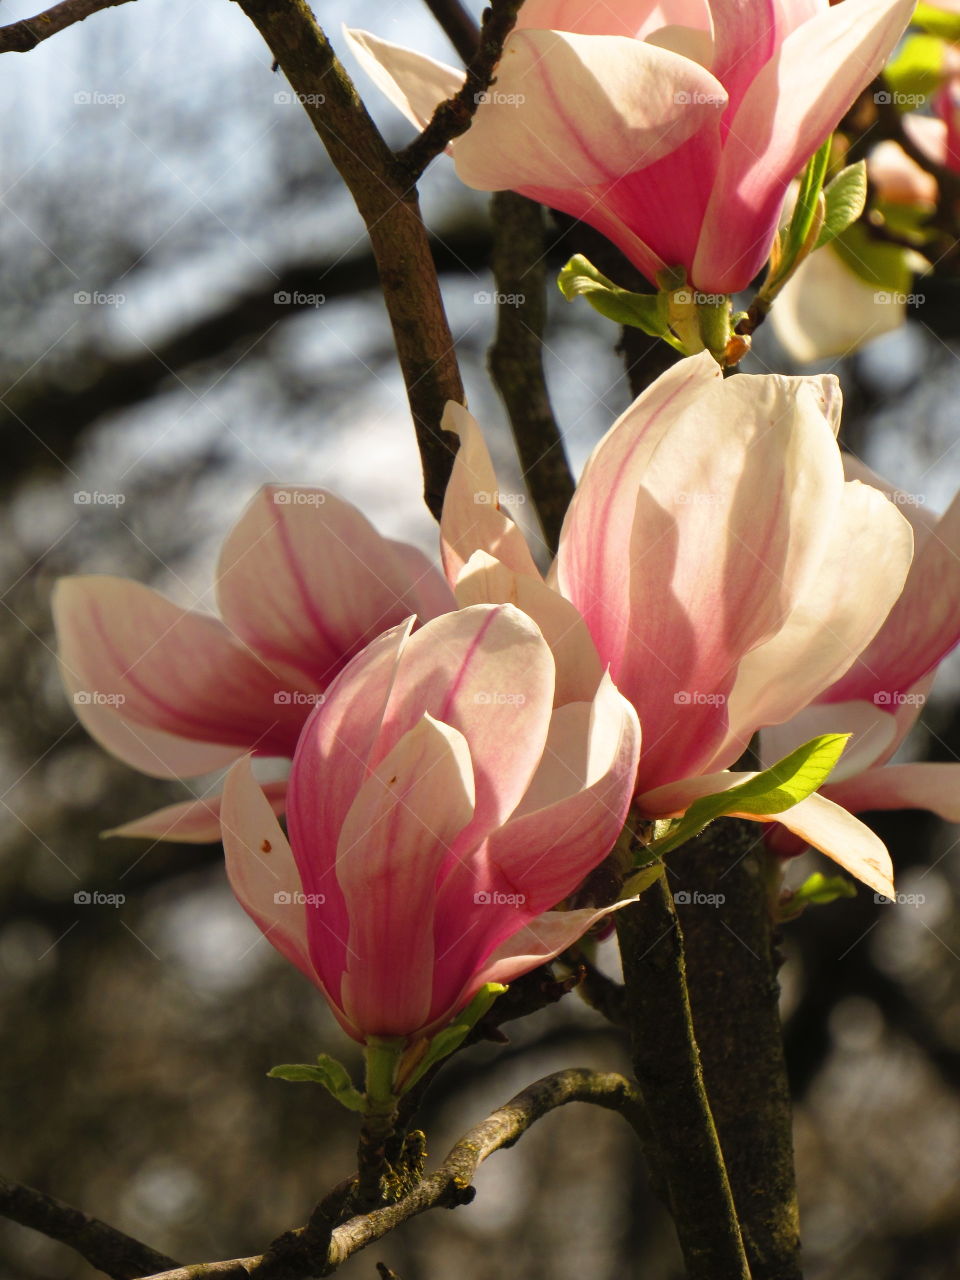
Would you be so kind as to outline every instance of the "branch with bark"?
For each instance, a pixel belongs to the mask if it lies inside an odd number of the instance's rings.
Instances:
[[[489,354],[489,369],[507,409],[523,474],[539,518],[547,548],[556,554],[562,522],[574,492],[574,482],[549,397],[542,354],[546,314],[545,228],[542,206],[512,192],[498,192],[492,198],[492,218],[494,233],[493,265],[497,299],[497,332]]]
[[[116,1280],[130,1280],[158,1270],[168,1269],[177,1265],[173,1260],[102,1221],[34,1188],[8,1180],[0,1175],[0,1215],[43,1234],[70,1247],[98,1269]]]
[[[437,1171],[424,1178],[397,1202],[336,1225],[344,1205],[349,1204],[354,1178],[341,1183],[320,1203],[307,1226],[282,1235],[263,1255],[181,1266],[111,1227],[43,1194],[0,1179],[0,1213],[73,1247],[92,1264],[118,1280],[148,1275],[154,1280],[232,1280],[248,1276],[257,1280],[296,1280],[332,1274],[348,1258],[410,1219],[433,1208],[452,1208],[469,1203],[474,1196],[472,1181],[481,1163],[496,1151],[513,1145],[539,1119],[561,1106],[580,1101],[621,1113],[639,1133],[644,1128],[643,1105],[636,1088],[621,1074],[573,1068],[554,1073],[533,1083],[458,1140]]]
[[[634,1072],[640,1086],[649,1127],[648,1160],[663,1184],[687,1268],[688,1280],[751,1280],[725,1162],[706,1090],[694,1027],[687,981],[683,936],[665,872],[637,900],[617,913],[617,930],[624,970],[626,1015],[630,1027]]]
[[[415,188],[375,125],[354,86],[305,0],[236,0],[259,31],[298,96],[336,168],[346,184],[367,227],[412,412],[424,473],[424,497],[430,511],[438,518],[457,443],[455,438],[439,426],[447,400],[464,403],[464,389]]]
[[[485,12],[476,51],[467,65],[465,83],[456,95],[439,105],[429,123],[419,136],[398,154],[398,159],[405,169],[410,182],[417,181],[431,161],[440,154],[450,141],[466,132],[485,94],[494,81],[495,71],[503,52],[503,46],[514,27],[523,0],[495,0]]]
[[[365,222],[375,257],[417,435],[424,473],[424,499],[437,519],[458,442],[440,427],[446,401],[464,402],[464,391],[425,227],[421,217],[415,181],[425,163],[471,122],[470,101],[442,105],[427,132],[399,157],[389,149],[305,0],[236,0],[259,31],[298,96]],[[482,37],[475,70],[467,74],[468,98],[488,87],[504,40],[514,24],[520,0],[495,0]]]
[[[36,47],[39,43],[102,10],[130,2],[130,0],[62,0],[62,2],[30,18],[23,19],[0,28],[0,52],[27,52]]]

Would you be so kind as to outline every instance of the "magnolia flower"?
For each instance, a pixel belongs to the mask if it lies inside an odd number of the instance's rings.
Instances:
[[[110,576],[69,577],[58,581],[53,601],[61,674],[81,722],[101,745],[135,768],[153,776],[190,778],[219,769],[245,754],[291,758],[305,720],[332,679],[359,650],[383,630],[414,613],[424,620],[453,607],[453,600],[441,577],[417,548],[383,538],[354,506],[315,488],[264,486],[253,498],[224,542],[215,578],[220,617],[181,608],[153,590],[134,581]],[[167,807],[117,829],[116,833],[200,843],[219,839],[219,796],[214,795]],[[273,783],[268,794],[281,812],[285,783]]]
[[[929,263],[916,251],[889,244],[845,248],[848,233],[806,257],[778,294],[769,318],[780,342],[792,358],[802,363],[849,354],[876,337],[899,328],[906,321],[908,288],[913,272],[929,268]],[[912,206],[922,217],[935,208],[938,192],[937,181],[891,140],[883,140],[867,156],[867,173],[877,197],[887,205]],[[878,264],[889,274],[892,264],[901,278],[901,288],[883,287],[874,272]]]
[[[666,268],[682,266],[696,289],[726,295],[746,287],[768,258],[787,186],[834,128],[847,108],[884,65],[913,11],[913,0],[846,0],[833,8],[824,0],[670,0],[611,3],[600,0],[526,0],[497,70],[496,80],[467,132],[451,146],[458,174],[467,185],[484,190],[512,189],[591,224],[614,242],[651,282]],[[377,84],[417,127],[423,128],[438,104],[461,86],[463,73],[362,32],[353,32],[353,50]]]
[[[941,660],[960,643],[960,493],[942,517],[935,518],[853,459],[848,459],[848,472],[868,478],[912,515],[917,549],[903,592],[878,633],[849,669],[789,722],[764,731],[760,738],[763,758],[773,758],[815,732],[851,732],[854,737],[823,793],[852,812],[908,808],[928,809],[951,822],[960,822],[960,764],[939,763],[888,764],[917,721]]]
[[[507,982],[551,958],[577,939],[605,910],[552,911],[610,851],[627,814],[640,747],[636,714],[605,675],[591,699],[554,709],[555,662],[549,647],[530,618],[510,605],[471,607],[434,619],[411,636],[409,623],[383,634],[345,667],[307,723],[293,762],[287,805],[289,844],[245,760],[233,766],[225,786],[222,819],[228,874],[238,900],[277,949],[322,990],[343,1028],[356,1039],[429,1036],[488,983]]]
[[[564,522],[556,561],[543,582],[521,532],[496,506],[496,479],[479,429],[466,410],[450,404],[444,425],[461,437],[441,523],[444,568],[461,604],[485,599],[514,601],[532,615],[564,661],[578,667],[584,698],[604,667],[639,713],[645,740],[637,778],[637,804],[649,816],[674,816],[701,795],[726,789],[746,776],[722,772],[736,761],[757,728],[788,719],[846,672],[879,629],[903,586],[913,552],[910,525],[878,490],[845,478],[835,435],[841,401],[836,379],[740,375],[725,380],[713,359],[705,353],[678,362],[639,397],[592,452]],[[878,841],[822,796],[811,796],[778,818],[873,886],[889,882],[889,859]]]

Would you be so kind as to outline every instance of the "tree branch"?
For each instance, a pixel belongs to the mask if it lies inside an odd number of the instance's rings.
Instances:
[[[469,63],[476,54],[479,42],[479,30],[473,18],[458,0],[424,0],[429,9],[465,64]]]
[[[96,1268],[117,1280],[131,1280],[149,1273],[178,1266],[174,1261],[96,1218],[31,1187],[9,1181],[0,1175],[0,1215],[39,1232],[70,1247]]]
[[[332,161],[352,195],[370,236],[415,426],[423,466],[426,504],[437,519],[458,441],[440,428],[440,422],[446,401],[464,402],[464,390],[415,188],[379,132],[305,0],[235,0],[258,29],[307,112]]]
[[[33,17],[21,20],[0,28],[0,52],[28,52],[44,40],[104,9],[129,2],[129,0],[61,0],[63,1]]]
[[[410,1219],[434,1207],[455,1208],[473,1200],[472,1181],[480,1164],[497,1150],[512,1146],[533,1123],[554,1109],[572,1102],[586,1102],[619,1112],[639,1131],[643,1127],[642,1105],[635,1087],[620,1074],[573,1068],[549,1075],[529,1086],[460,1139],[436,1172],[423,1179],[410,1193],[396,1203],[352,1219],[332,1231],[326,1255],[320,1258],[307,1247],[297,1252],[291,1244],[280,1257],[268,1254],[219,1262],[198,1264],[160,1272],[149,1280],[225,1280],[246,1277],[256,1280],[302,1280],[307,1276],[328,1276],[350,1257]],[[306,1228],[290,1235],[304,1237]]]
[[[675,859],[676,885],[691,890],[677,908],[684,934],[694,1023],[706,1087],[725,1160],[753,1280],[801,1280],[799,1222],[793,1153],[792,1113],[779,1014],[778,959],[768,891],[767,850],[755,823],[723,819],[709,826],[685,860]]]
[[[573,496],[574,484],[550,401],[542,360],[543,334],[546,322],[544,221],[541,206],[507,190],[493,194],[492,217],[494,232],[493,266],[497,298],[497,334],[489,355],[490,372],[507,409],[520,462],[549,550],[555,555],[564,516]]]
[[[633,904],[617,911],[617,929],[625,977],[627,1016],[630,1024],[634,1070],[642,1092],[646,1117],[655,1146],[649,1155],[651,1165],[664,1182],[690,1280],[751,1280],[728,1177],[705,1089],[687,989],[683,939],[665,873]]]
[[[441,103],[436,109],[429,123],[419,136],[398,154],[397,158],[411,182],[416,182],[433,159],[440,154],[450,141],[466,132],[484,96],[494,81],[494,73],[502,55],[504,43],[514,28],[523,0],[491,0],[491,6],[485,10],[477,49],[467,66],[465,84],[453,97]]]

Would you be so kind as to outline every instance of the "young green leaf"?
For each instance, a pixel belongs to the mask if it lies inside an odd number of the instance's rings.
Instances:
[[[807,906],[826,905],[840,898],[851,898],[856,896],[856,887],[853,882],[841,876],[829,876],[817,872],[812,874],[796,889],[784,895],[780,908],[779,918],[784,921],[796,918]]]
[[[825,213],[824,220],[815,248],[819,248],[833,240],[859,218],[865,207],[867,191],[866,162],[862,160],[843,169],[824,189]]]
[[[662,338],[672,345],[678,345],[669,331],[666,298],[661,294],[643,294],[631,292],[616,285],[599,271],[583,255],[574,255],[562,269],[558,278],[558,286],[568,301],[582,295],[596,311],[619,324],[639,328],[650,336]]]
[[[651,846],[651,852],[662,855],[678,847],[704,830],[708,823],[729,813],[764,816],[783,812],[814,792],[825,782],[840,756],[850,735],[829,734],[817,737],[799,747],[770,768],[727,790],[703,797],[693,803],[666,836]]]
[[[438,1032],[431,1038],[426,1053],[419,1059],[413,1072],[403,1080],[401,1091],[405,1092],[421,1078],[428,1069],[458,1048],[479,1020],[485,1015],[499,995],[508,990],[504,984],[487,983],[474,997],[470,1004],[458,1016],[454,1024]]]
[[[363,1094],[353,1086],[347,1069],[338,1061],[329,1055],[321,1054],[317,1060],[317,1065],[305,1064],[288,1064],[275,1066],[267,1073],[269,1077],[282,1079],[293,1082],[308,1082],[320,1084],[339,1102],[350,1110],[360,1112],[366,1109],[366,1100]]]

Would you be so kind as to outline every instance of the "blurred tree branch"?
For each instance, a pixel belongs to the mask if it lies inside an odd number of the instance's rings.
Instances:
[[[207,1277],[250,1277],[254,1280],[296,1280],[332,1274],[346,1259],[413,1217],[436,1207],[454,1208],[472,1201],[474,1193],[471,1183],[480,1164],[495,1151],[512,1146],[533,1123],[555,1109],[573,1102],[586,1102],[621,1113],[638,1131],[643,1125],[642,1102],[634,1086],[621,1074],[573,1068],[554,1073],[533,1083],[458,1140],[438,1170],[424,1179],[397,1203],[353,1218],[335,1227],[340,1210],[348,1202],[353,1178],[338,1185],[319,1205],[307,1227],[283,1234],[263,1255],[180,1267],[111,1227],[41,1193],[0,1180],[0,1212],[76,1248],[92,1264],[118,1280],[149,1274],[153,1280],[203,1280]]]
[[[33,17],[21,20],[0,28],[0,52],[28,52],[44,40],[104,9],[129,2],[129,0],[61,0],[63,1]]]
[[[322,292],[327,302],[379,288],[377,265],[371,253],[363,252],[336,259],[303,259],[289,264],[276,275],[254,284],[227,300],[223,306],[193,320],[155,346],[133,354],[116,355],[100,347],[85,347],[64,359],[44,360],[0,399],[0,426],[6,463],[0,485],[15,483],[25,469],[51,462],[66,469],[86,427],[105,415],[142,402],[164,385],[181,381],[186,371],[237,349],[248,352],[260,337],[306,310],[295,301],[296,295]],[[470,224],[446,227],[428,239],[439,272],[468,273],[484,271],[489,255],[489,233],[485,227]],[[277,294],[288,294],[291,302],[279,305]]]
[[[24,1226],[29,1227],[72,1248],[94,1266],[116,1280],[129,1280],[157,1270],[168,1269],[177,1265],[174,1261],[101,1221],[33,1188],[9,1181],[0,1175],[0,1214]]]
[[[458,0],[425,0],[427,6],[464,62],[469,63],[476,53],[479,37],[479,30],[473,18]]]

